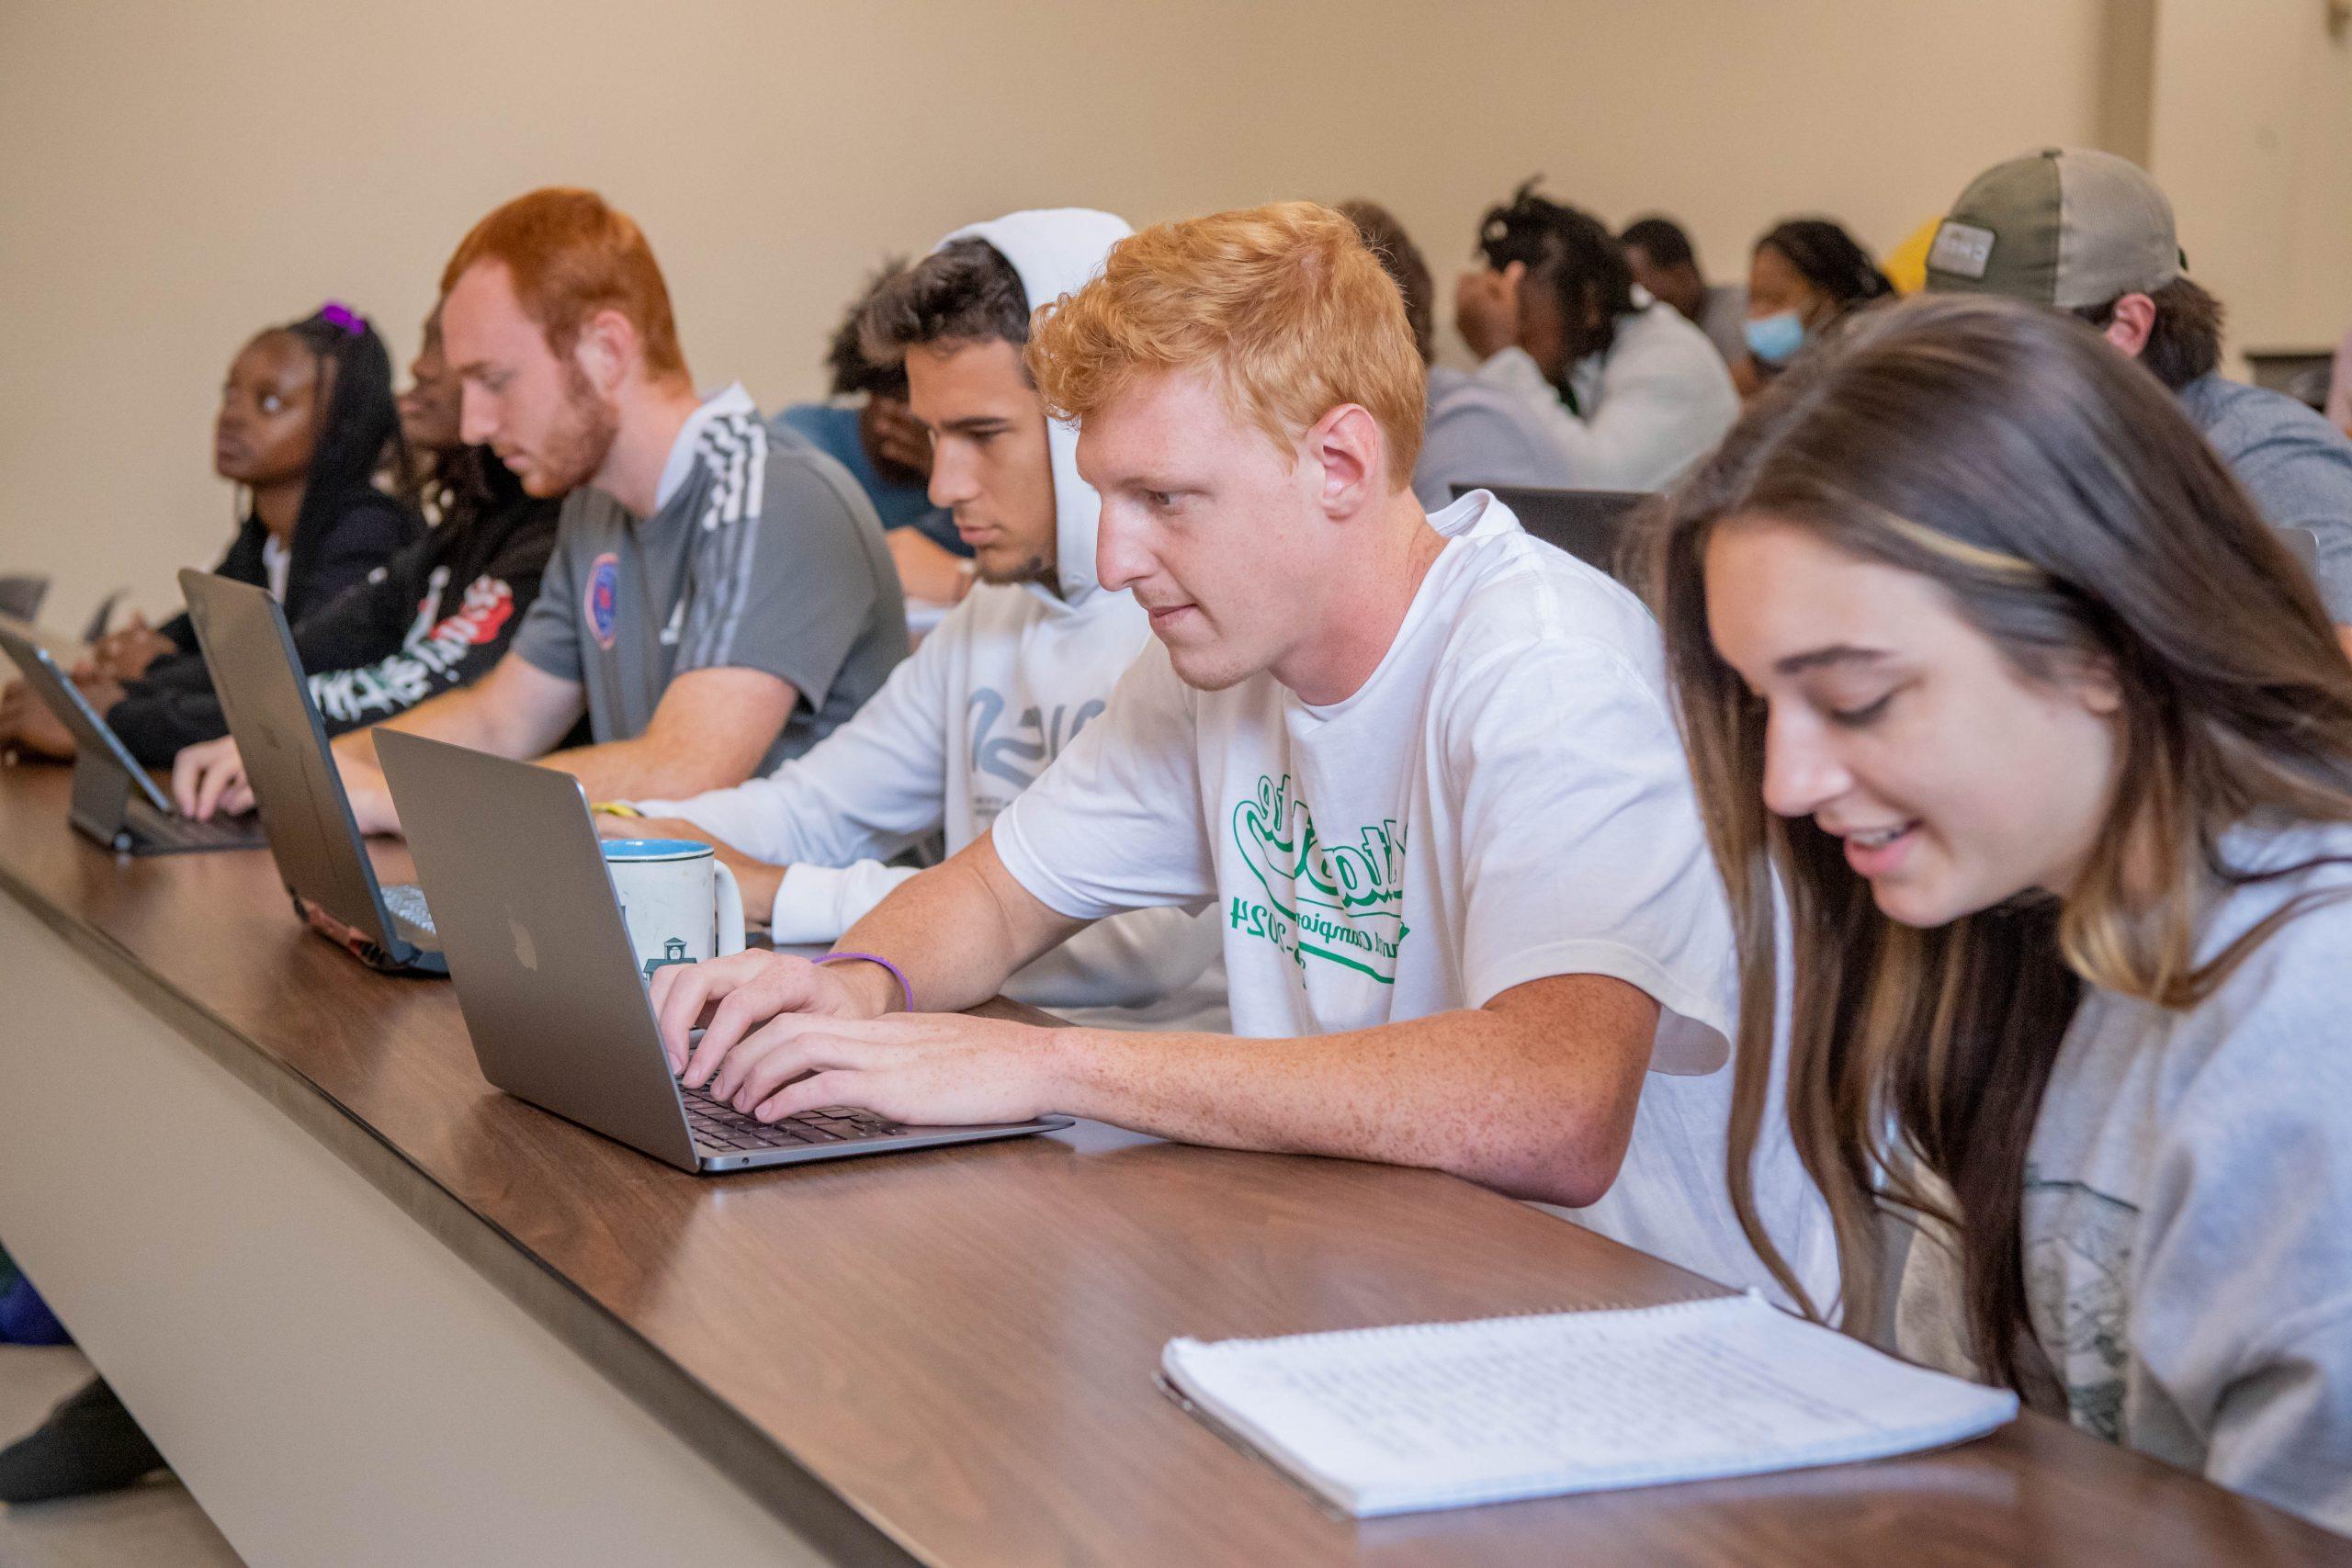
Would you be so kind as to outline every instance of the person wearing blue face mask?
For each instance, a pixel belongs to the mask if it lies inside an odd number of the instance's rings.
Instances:
[[[1863,248],[1839,224],[1823,218],[1783,220],[1761,237],[1753,248],[1744,334],[1748,355],[1733,371],[1743,398],[1751,396],[1794,358],[1803,347],[1845,314],[1894,293],[1893,286]]]

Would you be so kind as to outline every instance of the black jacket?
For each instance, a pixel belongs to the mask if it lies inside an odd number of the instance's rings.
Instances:
[[[293,620],[292,634],[313,701],[330,735],[373,724],[484,674],[503,654],[537,590],[556,537],[560,501],[536,500],[503,486],[494,500],[459,507],[444,522],[322,608]],[[107,718],[140,761],[164,767],[182,748],[226,734],[226,721],[200,657],[161,661],[108,710]]]
[[[398,552],[413,545],[424,532],[424,523],[411,507],[372,488],[355,491],[310,538],[299,530],[292,545],[283,604],[289,622],[297,624],[364,579]],[[266,586],[268,579],[263,554],[268,533],[257,517],[247,516],[214,573],[255,586]],[[190,658],[198,657],[193,626],[185,612],[157,629]]]

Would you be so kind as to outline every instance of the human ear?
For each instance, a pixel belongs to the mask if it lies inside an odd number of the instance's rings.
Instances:
[[[605,309],[594,312],[582,324],[572,350],[576,363],[592,386],[608,397],[616,392],[631,366],[639,360],[637,335],[633,324],[618,310]]]
[[[2113,661],[2102,656],[2084,660],[2069,672],[2066,684],[2075,698],[2086,711],[2098,717],[2110,718],[2119,714],[2124,701],[2122,687]]]
[[[1305,439],[1306,455],[1319,463],[1321,478],[1317,497],[1327,515],[1336,519],[1349,515],[1378,499],[1386,464],[1386,443],[1376,420],[1361,405],[1348,402],[1331,410],[1309,430]]]
[[[2153,330],[2156,309],[2152,299],[2144,293],[2129,293],[2116,300],[2111,318],[2102,333],[2117,349],[2130,357],[2137,358],[2143,352]]]

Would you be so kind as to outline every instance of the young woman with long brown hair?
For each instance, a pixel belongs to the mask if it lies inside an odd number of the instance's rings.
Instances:
[[[1770,390],[1651,520],[1645,562],[1711,840],[1733,897],[1743,978],[1730,1179],[1743,1216],[1774,1043],[1776,907],[1783,895],[1792,952],[1787,1114],[1798,1148],[1836,1217],[1849,1326],[1897,1302],[1888,1334],[1905,1354],[2007,1383],[2077,1425],[2345,1529],[2352,1526],[2352,674],[2312,584],[2158,383],[2074,321],[2006,301],[1932,297],[1867,313]]]

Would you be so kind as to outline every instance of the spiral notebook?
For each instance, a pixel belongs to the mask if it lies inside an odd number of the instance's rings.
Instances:
[[[1751,1293],[1634,1310],[1584,1312],[1210,1343],[1179,1337],[1164,1348],[1164,1383],[1198,1415],[1350,1515],[1370,1517],[1571,1493],[1751,1474],[1874,1459],[1957,1443],[1997,1428],[2018,1414],[2018,1396],[1900,1362],[1846,1336],[1786,1314]]]

